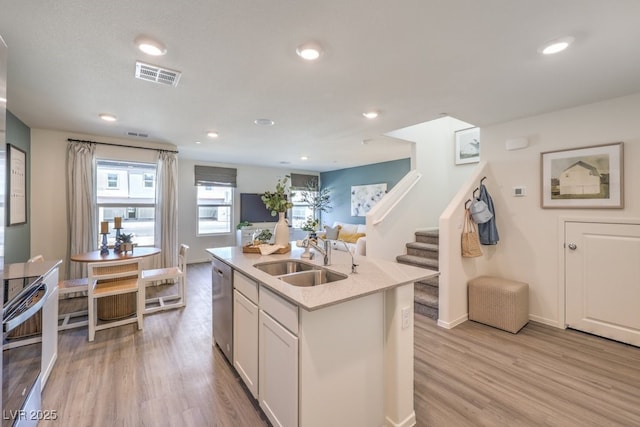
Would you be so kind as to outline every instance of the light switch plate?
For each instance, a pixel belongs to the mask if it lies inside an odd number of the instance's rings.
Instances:
[[[402,309],[402,329],[404,329],[409,328],[410,324],[411,307],[406,307]]]

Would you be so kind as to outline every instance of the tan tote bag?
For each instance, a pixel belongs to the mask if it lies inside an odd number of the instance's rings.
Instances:
[[[482,251],[480,245],[478,233],[475,224],[471,218],[471,215],[469,209],[465,209],[465,217],[461,237],[462,257],[477,257],[482,255]]]

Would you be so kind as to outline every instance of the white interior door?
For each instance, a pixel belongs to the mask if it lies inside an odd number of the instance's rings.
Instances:
[[[640,224],[627,224],[568,222],[565,225],[565,263],[566,303],[566,322],[569,327],[634,345],[640,347]]]

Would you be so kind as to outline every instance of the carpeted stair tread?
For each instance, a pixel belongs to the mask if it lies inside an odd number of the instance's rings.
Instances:
[[[416,284],[420,284],[422,285],[429,286],[437,288],[439,287],[439,276],[435,276],[437,277],[432,277],[427,279],[416,282]]]
[[[436,284],[436,286],[428,285],[423,282],[415,282],[414,285],[414,290],[415,292],[419,291],[427,293],[434,296],[434,297],[438,297],[439,295],[439,288]]]
[[[439,230],[435,229],[437,230],[419,230],[415,232],[415,235],[418,236],[423,236],[438,237],[439,235]]]
[[[423,305],[434,308],[438,308],[438,297],[428,293],[417,288],[414,292],[414,301]]]
[[[438,269],[438,260],[431,259],[413,255],[400,255],[396,257],[396,261],[403,264],[413,265],[413,266],[431,269]]]
[[[439,250],[439,245],[431,243],[417,242],[410,242],[406,244],[407,249],[408,248],[415,249],[423,251],[438,252]]]

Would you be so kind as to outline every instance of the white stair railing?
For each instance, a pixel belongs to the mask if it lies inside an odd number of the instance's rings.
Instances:
[[[371,220],[371,224],[375,226],[381,223],[408,194],[421,178],[422,174],[416,170],[412,170],[403,177],[378,203],[367,213],[367,217]]]

